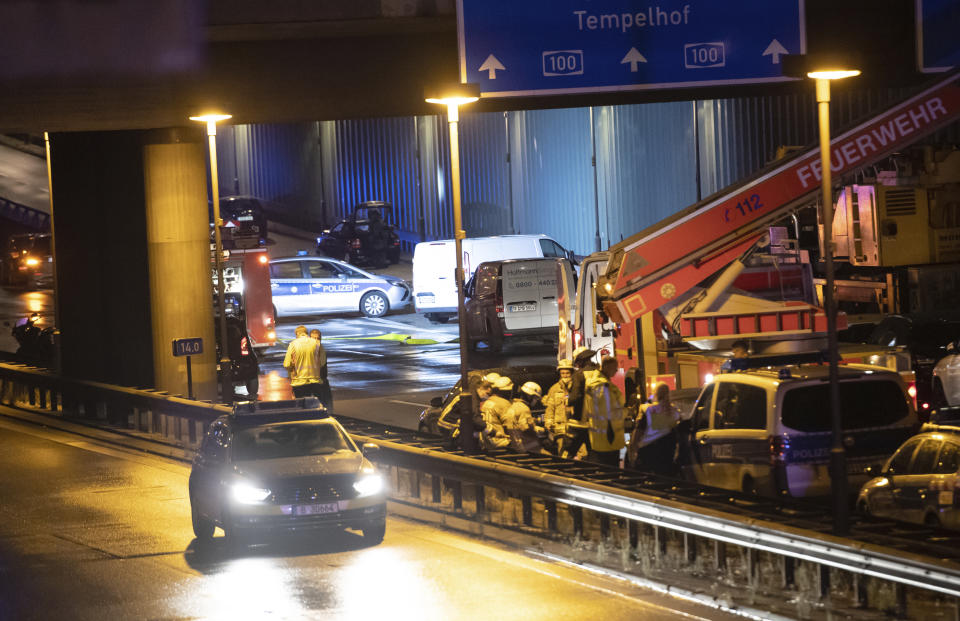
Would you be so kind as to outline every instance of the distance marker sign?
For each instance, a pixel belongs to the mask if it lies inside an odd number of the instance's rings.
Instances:
[[[804,0],[738,0],[734,2],[711,0],[642,2],[635,0],[458,0],[458,25],[461,81],[479,84],[484,97],[501,97],[658,89],[791,80],[782,76],[780,60],[783,55],[806,53]]]

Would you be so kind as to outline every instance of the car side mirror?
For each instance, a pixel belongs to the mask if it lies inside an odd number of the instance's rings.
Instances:
[[[372,443],[364,443],[361,448],[364,455],[373,455],[379,453],[380,449],[379,445]]]
[[[438,396],[437,397],[433,397],[430,401],[430,406],[433,407],[437,408],[442,407],[443,401],[442,397]]]

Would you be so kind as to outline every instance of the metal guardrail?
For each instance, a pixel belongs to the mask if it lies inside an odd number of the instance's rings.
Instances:
[[[471,456],[443,449],[439,439],[426,438],[411,431],[343,417],[337,417],[357,440],[382,446],[375,460],[389,468],[394,478],[394,500],[482,521],[491,519],[488,496],[494,490],[505,508],[513,498],[519,504],[514,522],[506,508],[496,522],[522,530],[537,530],[546,537],[569,536],[580,539],[593,528],[598,540],[610,536],[613,521],[623,528],[630,546],[666,555],[670,538],[680,542],[681,556],[691,563],[711,545],[715,569],[723,567],[731,557],[729,546],[742,551],[748,581],[758,580],[758,568],[764,563],[778,566],[783,587],[797,588],[799,574],[814,576],[807,587],[824,596],[831,592],[831,567],[853,576],[851,590],[854,606],[873,605],[877,592],[887,589],[885,608],[906,613],[908,589],[934,597],[948,596],[956,619],[960,594],[960,535],[887,521],[859,517],[850,539],[831,535],[823,508],[797,503],[772,501],[622,470],[546,456],[511,453]],[[0,403],[29,406],[54,413],[71,412],[167,437],[189,448],[197,448],[210,421],[231,410],[228,406],[189,400],[160,392],[61,378],[43,369],[0,363]],[[422,483],[428,483],[429,494],[421,494]],[[473,508],[465,507],[464,500],[472,497]]]

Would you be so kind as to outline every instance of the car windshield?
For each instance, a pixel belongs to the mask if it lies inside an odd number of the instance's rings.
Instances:
[[[233,448],[235,461],[252,461],[318,455],[329,455],[341,451],[353,452],[354,448],[337,426],[327,422],[298,422],[278,423],[242,429],[237,432]]]
[[[843,429],[852,430],[891,425],[909,415],[906,399],[901,389],[894,381],[875,381],[840,382],[840,397]],[[829,384],[824,384],[801,386],[788,390],[784,396],[782,420],[785,426],[802,432],[823,432],[832,430],[829,403]]]

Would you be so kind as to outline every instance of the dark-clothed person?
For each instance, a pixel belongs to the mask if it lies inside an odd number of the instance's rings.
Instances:
[[[325,350],[322,345],[322,336],[320,330],[315,328],[310,331],[311,338],[315,339],[319,345],[322,364],[320,371],[320,376],[323,381],[315,387],[315,394],[328,411],[332,411],[333,407],[333,402],[332,391],[329,382],[327,360]]]

